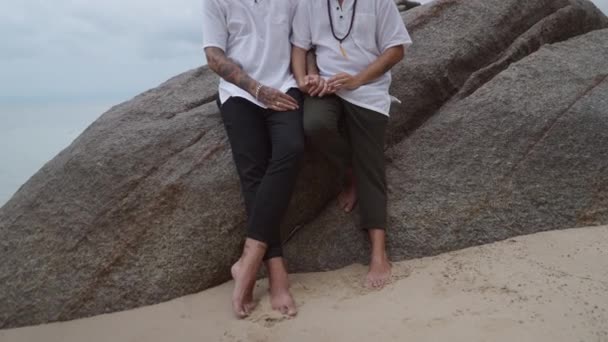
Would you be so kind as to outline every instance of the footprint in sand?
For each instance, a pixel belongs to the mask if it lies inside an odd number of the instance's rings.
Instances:
[[[251,321],[260,325],[266,328],[271,328],[275,325],[290,319],[290,318],[277,313],[278,314],[271,314],[263,313],[265,314],[261,314],[256,317],[251,319]]]

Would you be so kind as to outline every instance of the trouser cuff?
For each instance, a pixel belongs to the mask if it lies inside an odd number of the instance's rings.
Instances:
[[[263,260],[266,261],[274,258],[283,257],[283,252],[282,247],[271,247],[273,248],[268,248],[265,255],[264,256]]]
[[[363,223],[361,226],[362,229],[365,230],[379,229],[380,230],[386,230],[386,222],[380,222],[372,223],[374,222],[370,223]]]

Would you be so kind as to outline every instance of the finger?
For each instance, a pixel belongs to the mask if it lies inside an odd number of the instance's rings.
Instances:
[[[339,78],[330,79],[328,82],[328,83],[330,87],[334,87],[338,84],[346,83],[345,82],[345,78],[343,77],[341,77]]]
[[[270,110],[271,109],[275,111],[282,111],[280,112],[291,110],[288,106],[280,102],[277,102],[277,103],[270,106]]]
[[[286,111],[295,110],[292,105],[291,105],[279,100],[274,103],[271,109],[275,110],[276,111]]]
[[[294,100],[289,101],[289,102],[286,100],[281,99],[283,100],[280,100],[280,107],[283,109],[291,110],[295,110],[299,107],[298,103]]]
[[[342,89],[343,85],[342,83],[339,83],[335,84],[329,85],[330,90],[332,93]]]
[[[319,97],[322,97],[329,93],[328,92],[329,87],[328,83],[324,83],[323,86],[322,90],[319,94]]]
[[[344,73],[340,73],[333,76],[328,80],[329,82],[340,79],[344,79],[349,77],[349,75]]]
[[[308,94],[313,97],[314,97],[319,95],[323,89],[323,87],[322,85],[318,85],[318,86],[311,90],[312,91]]]
[[[305,76],[305,84],[306,86],[310,86],[313,82],[313,79],[309,76]]]
[[[286,94],[281,93],[280,97],[279,97],[278,101],[287,105],[289,105],[294,108],[292,109],[296,109],[299,107],[299,103],[292,97]]]
[[[325,83],[323,82],[319,82],[316,86],[312,88],[309,94],[311,96],[316,96],[320,94],[320,93],[324,88]]]

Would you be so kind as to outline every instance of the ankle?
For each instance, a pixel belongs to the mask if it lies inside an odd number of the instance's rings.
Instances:
[[[373,251],[372,250],[371,257],[371,261],[374,262],[384,262],[388,260],[388,255],[386,252],[386,250],[382,249],[383,250]]]

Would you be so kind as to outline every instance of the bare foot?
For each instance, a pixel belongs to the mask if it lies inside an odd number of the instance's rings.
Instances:
[[[345,175],[346,179],[346,183],[344,188],[338,196],[338,200],[339,206],[347,213],[351,213],[356,204],[358,199],[357,195],[357,191],[356,184],[352,170],[348,170]]]
[[[295,302],[288,288],[287,289],[275,290],[270,290],[271,296],[271,304],[273,309],[278,311],[285,315],[292,317],[297,316],[297,310]]]
[[[253,301],[253,289],[255,285],[255,280],[252,282],[246,282],[245,277],[242,273],[242,262],[240,258],[231,268],[231,273],[235,282],[235,286],[233,291],[232,302],[233,310],[238,318],[244,318],[250,315],[257,304]]]
[[[366,277],[365,286],[371,289],[381,289],[388,283],[391,278],[391,265],[386,255],[376,257],[372,257],[370,264],[370,268],[368,273]]]
[[[261,264],[263,256],[267,247],[264,243],[248,238],[246,240],[241,258],[232,266],[231,271],[235,283],[232,298],[232,305],[235,315],[239,318],[244,318],[250,315],[255,305],[252,298],[253,288],[255,284],[257,274]]]
[[[267,261],[266,263],[269,273],[270,292],[271,300],[271,305],[273,309],[278,311],[285,315],[293,317],[297,314],[296,304],[290,292],[288,276],[283,258],[274,258]]]

